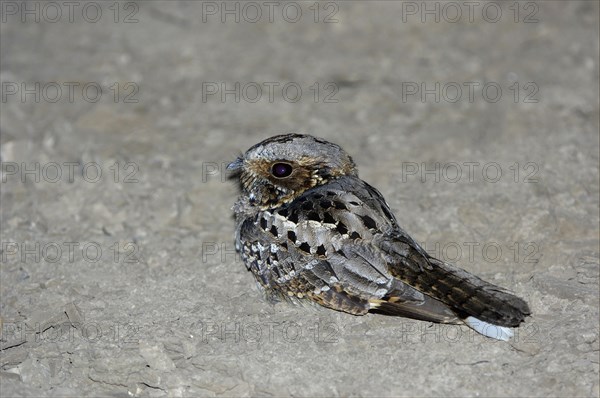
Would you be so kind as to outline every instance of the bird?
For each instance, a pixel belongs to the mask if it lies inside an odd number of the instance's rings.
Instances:
[[[523,299],[456,266],[431,256],[400,226],[381,193],[359,177],[357,167],[352,158],[338,145],[308,134],[288,133],[270,137],[258,143],[227,165],[229,176],[239,187],[240,195],[233,207],[235,223],[235,246],[248,271],[252,273],[260,289],[268,301],[289,301],[295,303],[311,303],[357,316],[376,313],[445,324],[464,324],[486,337],[507,341],[514,335],[514,330],[532,313]]]

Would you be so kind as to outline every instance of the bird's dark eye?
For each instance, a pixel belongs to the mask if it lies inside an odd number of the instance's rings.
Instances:
[[[275,163],[272,167],[271,171],[273,175],[274,176],[278,178],[283,178],[288,176],[292,173],[293,169],[292,166],[286,163]]]

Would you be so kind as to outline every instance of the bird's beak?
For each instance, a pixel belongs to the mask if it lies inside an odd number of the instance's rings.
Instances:
[[[227,165],[227,170],[233,170],[235,171],[241,169],[243,164],[243,159],[242,157],[238,157],[232,162]]]

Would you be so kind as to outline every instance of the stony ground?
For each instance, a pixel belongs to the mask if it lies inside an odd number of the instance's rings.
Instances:
[[[555,1],[488,3],[356,2],[236,3],[204,2],[81,2],[74,5],[3,1],[2,5],[0,77],[2,81],[1,138],[1,396],[8,396],[599,396],[599,201],[598,2],[588,1]],[[515,292],[529,301],[533,314],[509,344],[475,335],[467,328],[372,315],[357,317],[330,311],[265,303],[233,249],[231,206],[238,192],[227,180],[222,164],[271,134],[303,130],[341,144],[355,159],[362,177],[381,190],[403,226],[432,253]]]

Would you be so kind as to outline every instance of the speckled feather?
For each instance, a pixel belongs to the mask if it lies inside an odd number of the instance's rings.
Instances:
[[[229,166],[239,179],[242,193],[234,208],[236,215],[236,247],[241,253],[244,262],[268,297],[311,301],[326,307],[356,315],[363,315],[371,311],[438,322],[459,323],[468,317],[498,326],[517,327],[529,313],[529,308],[523,300],[461,269],[431,257],[400,227],[381,194],[359,178],[353,161],[339,146],[308,135],[287,134],[273,137],[254,146]],[[272,166],[282,163],[291,166],[291,175],[281,178],[273,175]]]

